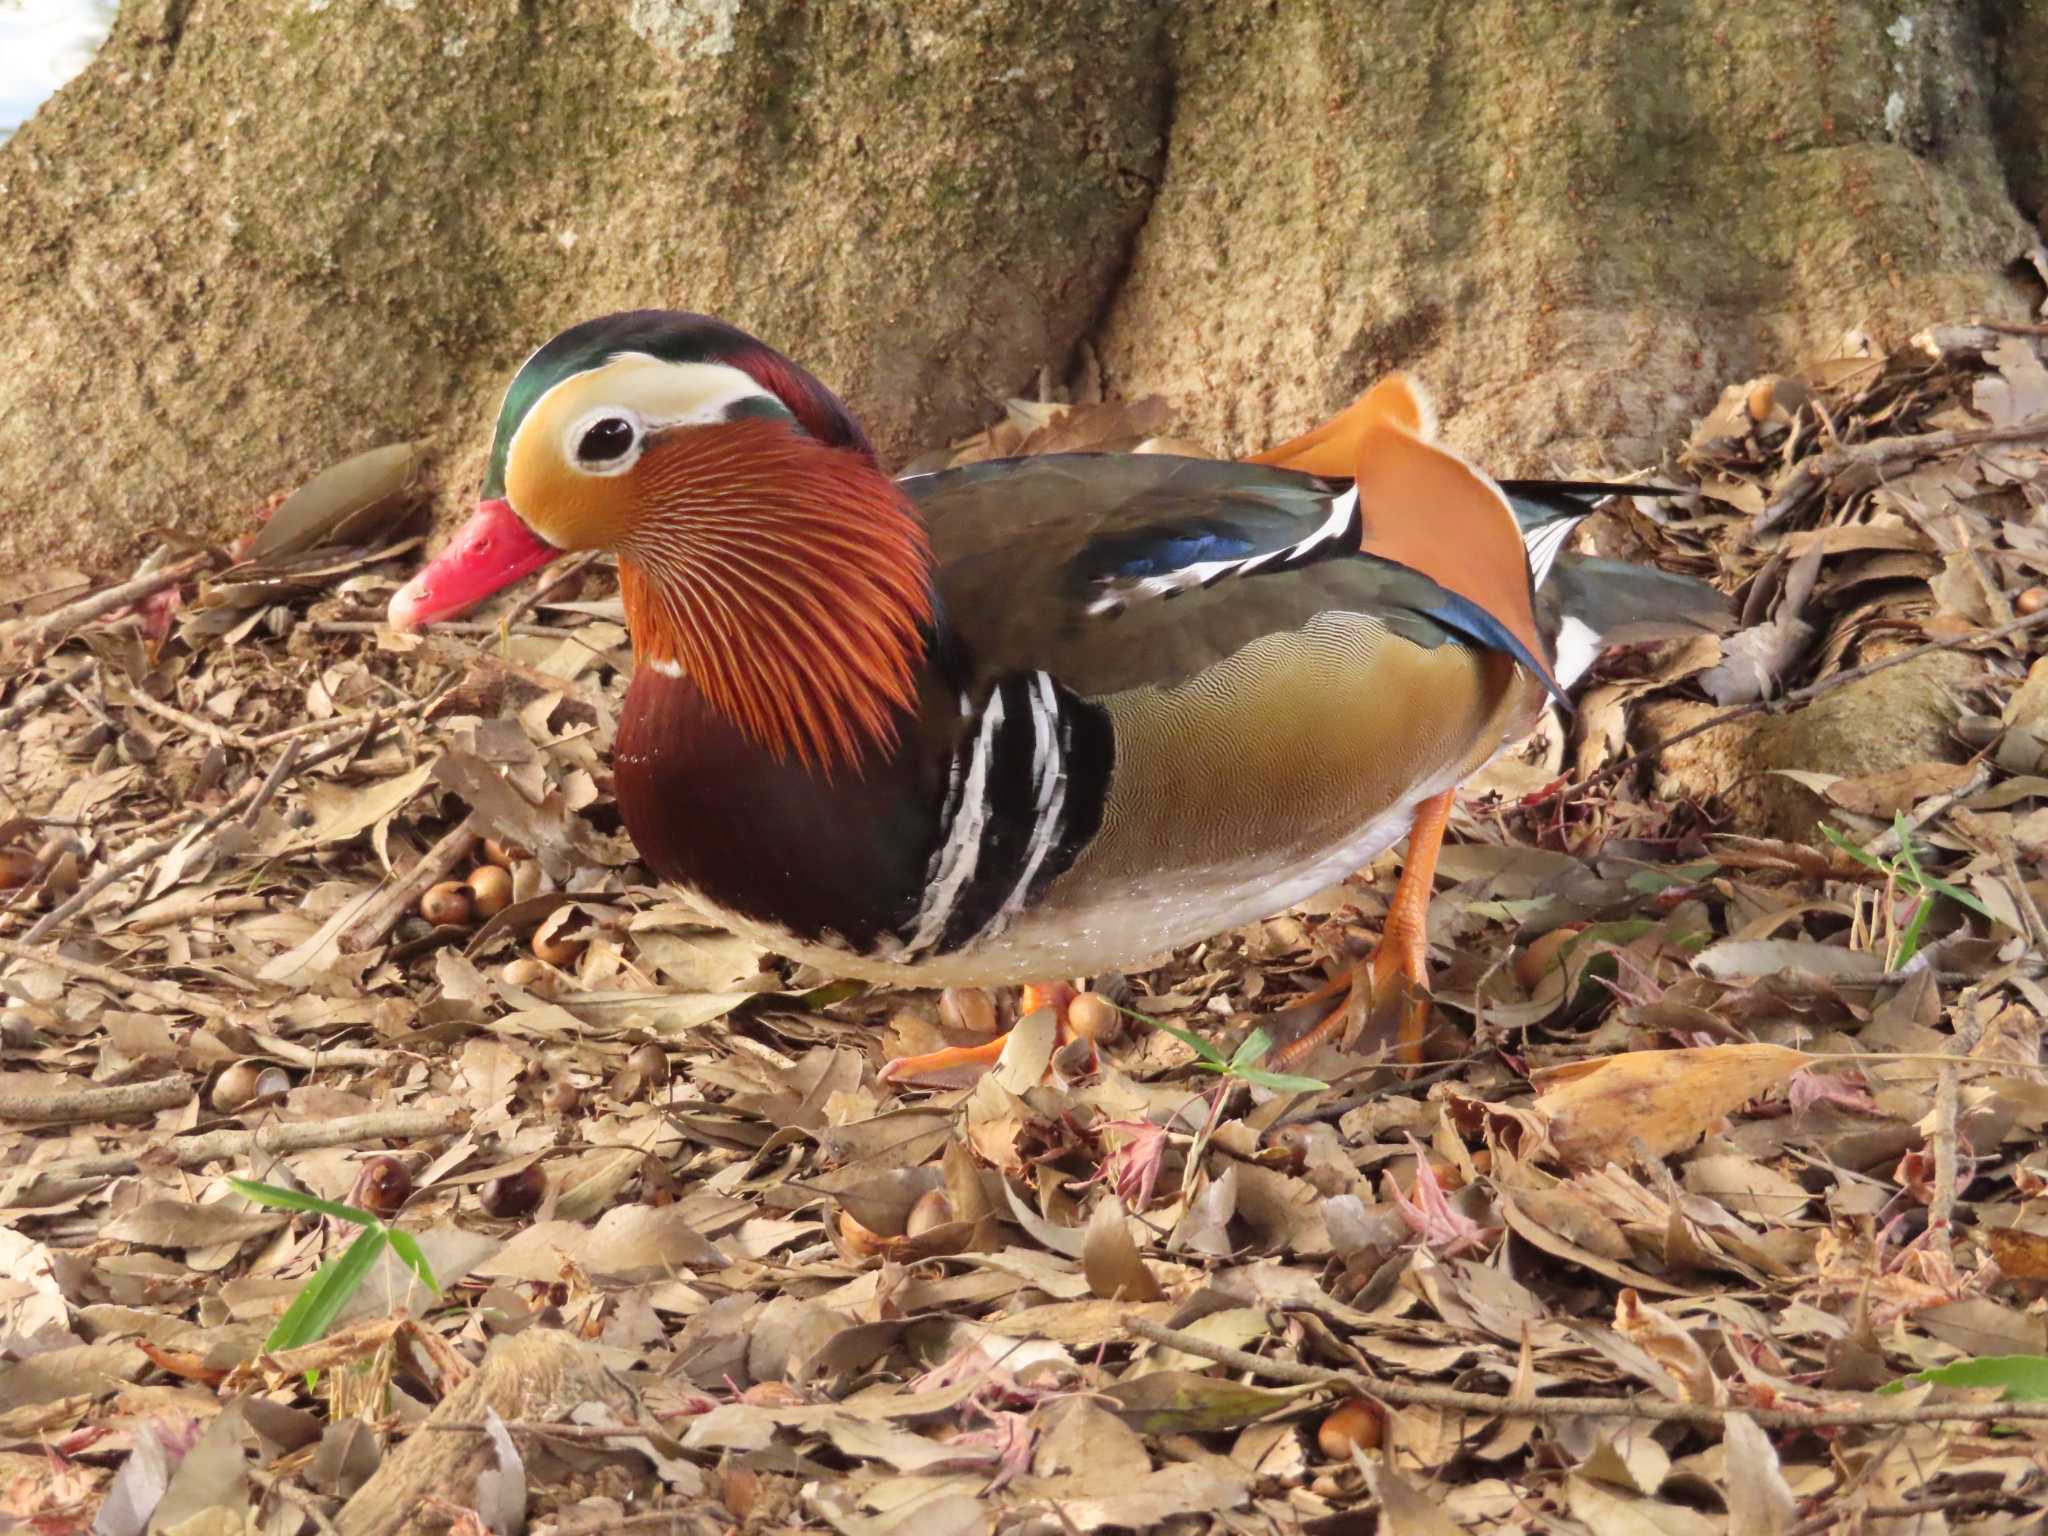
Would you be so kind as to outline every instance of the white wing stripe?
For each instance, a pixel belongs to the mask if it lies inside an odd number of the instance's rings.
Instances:
[[[1294,544],[1241,559],[1204,561],[1121,585],[1110,585],[1086,610],[1092,617],[1113,612],[1135,600],[1166,597],[1193,587],[1207,587],[1228,576],[1255,574],[1269,567],[1282,568],[1306,560],[1331,543],[1358,542],[1359,499],[1355,485],[1333,499],[1328,517],[1311,533]]]

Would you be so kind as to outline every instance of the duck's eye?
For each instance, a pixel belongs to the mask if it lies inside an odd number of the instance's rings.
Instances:
[[[632,424],[622,417],[608,416],[595,421],[583,433],[576,450],[579,461],[586,464],[601,464],[617,460],[630,450],[635,440],[635,432]]]

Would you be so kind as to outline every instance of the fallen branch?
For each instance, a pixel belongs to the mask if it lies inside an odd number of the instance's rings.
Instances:
[[[247,751],[253,750],[255,744],[241,732],[211,722],[153,698],[136,688],[118,702],[134,705],[168,723],[174,724],[216,746]]]
[[[109,1086],[62,1087],[47,1093],[0,1090],[0,1121],[36,1124],[51,1124],[129,1120],[188,1103],[195,1091],[192,1081],[180,1075],[141,1082]]]
[[[1949,429],[1903,437],[1881,438],[1813,455],[1796,464],[1779,486],[1772,502],[1759,514],[1745,536],[1753,543],[1773,530],[1820,490],[1821,483],[1846,469],[1858,467],[1876,468],[1902,461],[1929,458],[1959,447],[1996,443],[2024,442],[2048,438],[2048,416],[2037,416],[2016,424],[1980,429]]]
[[[1808,1429],[1950,1422],[1982,1422],[2048,1419],[2048,1402],[1901,1404],[1839,1410],[1793,1410],[1680,1403],[1657,1399],[1630,1400],[1588,1397],[1514,1398],[1434,1386],[1389,1381],[1357,1371],[1341,1371],[1270,1359],[1161,1326],[1139,1315],[1124,1319],[1127,1330],[1149,1341],[1238,1370],[1295,1385],[1323,1386],[1401,1406],[1420,1406],[1493,1416],[1550,1419],[1574,1417],[1625,1418],[1719,1427],[1730,1414],[1740,1413],[1769,1429]]]
[[[1788,713],[1846,685],[1935,653],[1970,649],[2022,632],[2048,626],[2048,607],[1992,629],[1954,638],[1932,641],[1831,676],[1773,699],[1756,700],[1734,707],[1602,767],[1568,792],[1577,796],[1639,764],[1654,759],[1678,744],[1752,715]]]
[[[195,1013],[208,1018],[226,1017],[230,1010],[222,1005],[170,984],[125,974],[112,968],[10,940],[0,939],[0,957],[55,968],[87,980],[97,981],[114,989],[123,996],[131,995],[145,997],[171,1009]],[[0,987],[6,987],[8,978],[0,975]],[[27,996],[17,988],[17,995]]]
[[[38,618],[18,620],[7,629],[7,638],[20,637],[33,647],[45,648],[82,626],[188,578],[215,562],[214,552],[206,551],[142,574],[64,606]]]
[[[380,892],[341,936],[340,947],[347,952],[361,952],[379,943],[432,886],[445,880],[483,836],[483,820],[473,813],[432,847],[405,876]]]
[[[73,670],[49,681],[26,690],[4,711],[0,711],[0,730],[11,729],[39,709],[50,700],[85,681],[97,665],[97,658],[89,658]]]
[[[252,1129],[233,1128],[169,1138],[143,1149],[70,1158],[19,1170],[29,1181],[25,1190],[5,1190],[5,1203],[30,1203],[54,1186],[132,1175],[148,1164],[193,1169],[218,1161],[245,1161],[258,1156],[277,1156],[332,1147],[398,1140],[418,1140],[452,1134],[461,1128],[460,1116],[451,1112],[403,1108],[308,1122],[268,1123]]]

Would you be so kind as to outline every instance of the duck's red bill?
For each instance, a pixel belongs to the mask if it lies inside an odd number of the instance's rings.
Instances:
[[[387,620],[394,629],[413,630],[460,613],[553,561],[562,552],[541,539],[520,519],[506,499],[483,500],[470,519],[431,562],[393,596],[388,611]]]

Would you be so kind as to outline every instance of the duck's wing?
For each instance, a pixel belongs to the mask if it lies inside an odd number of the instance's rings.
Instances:
[[[1265,637],[1296,634],[1322,614],[1361,615],[1426,649],[1453,643],[1501,651],[1541,679],[1549,670],[1530,611],[1526,559],[1515,524],[1503,514],[1495,564],[1518,575],[1497,603],[1452,563],[1417,557],[1412,541],[1382,536],[1378,530],[1424,514],[1448,493],[1439,485],[1413,492],[1255,465],[1157,455],[1075,454],[992,461],[904,481],[931,527],[945,627],[975,675],[1043,670],[1083,697],[1180,684]],[[1457,487],[1454,494],[1472,500],[1491,491]]]

